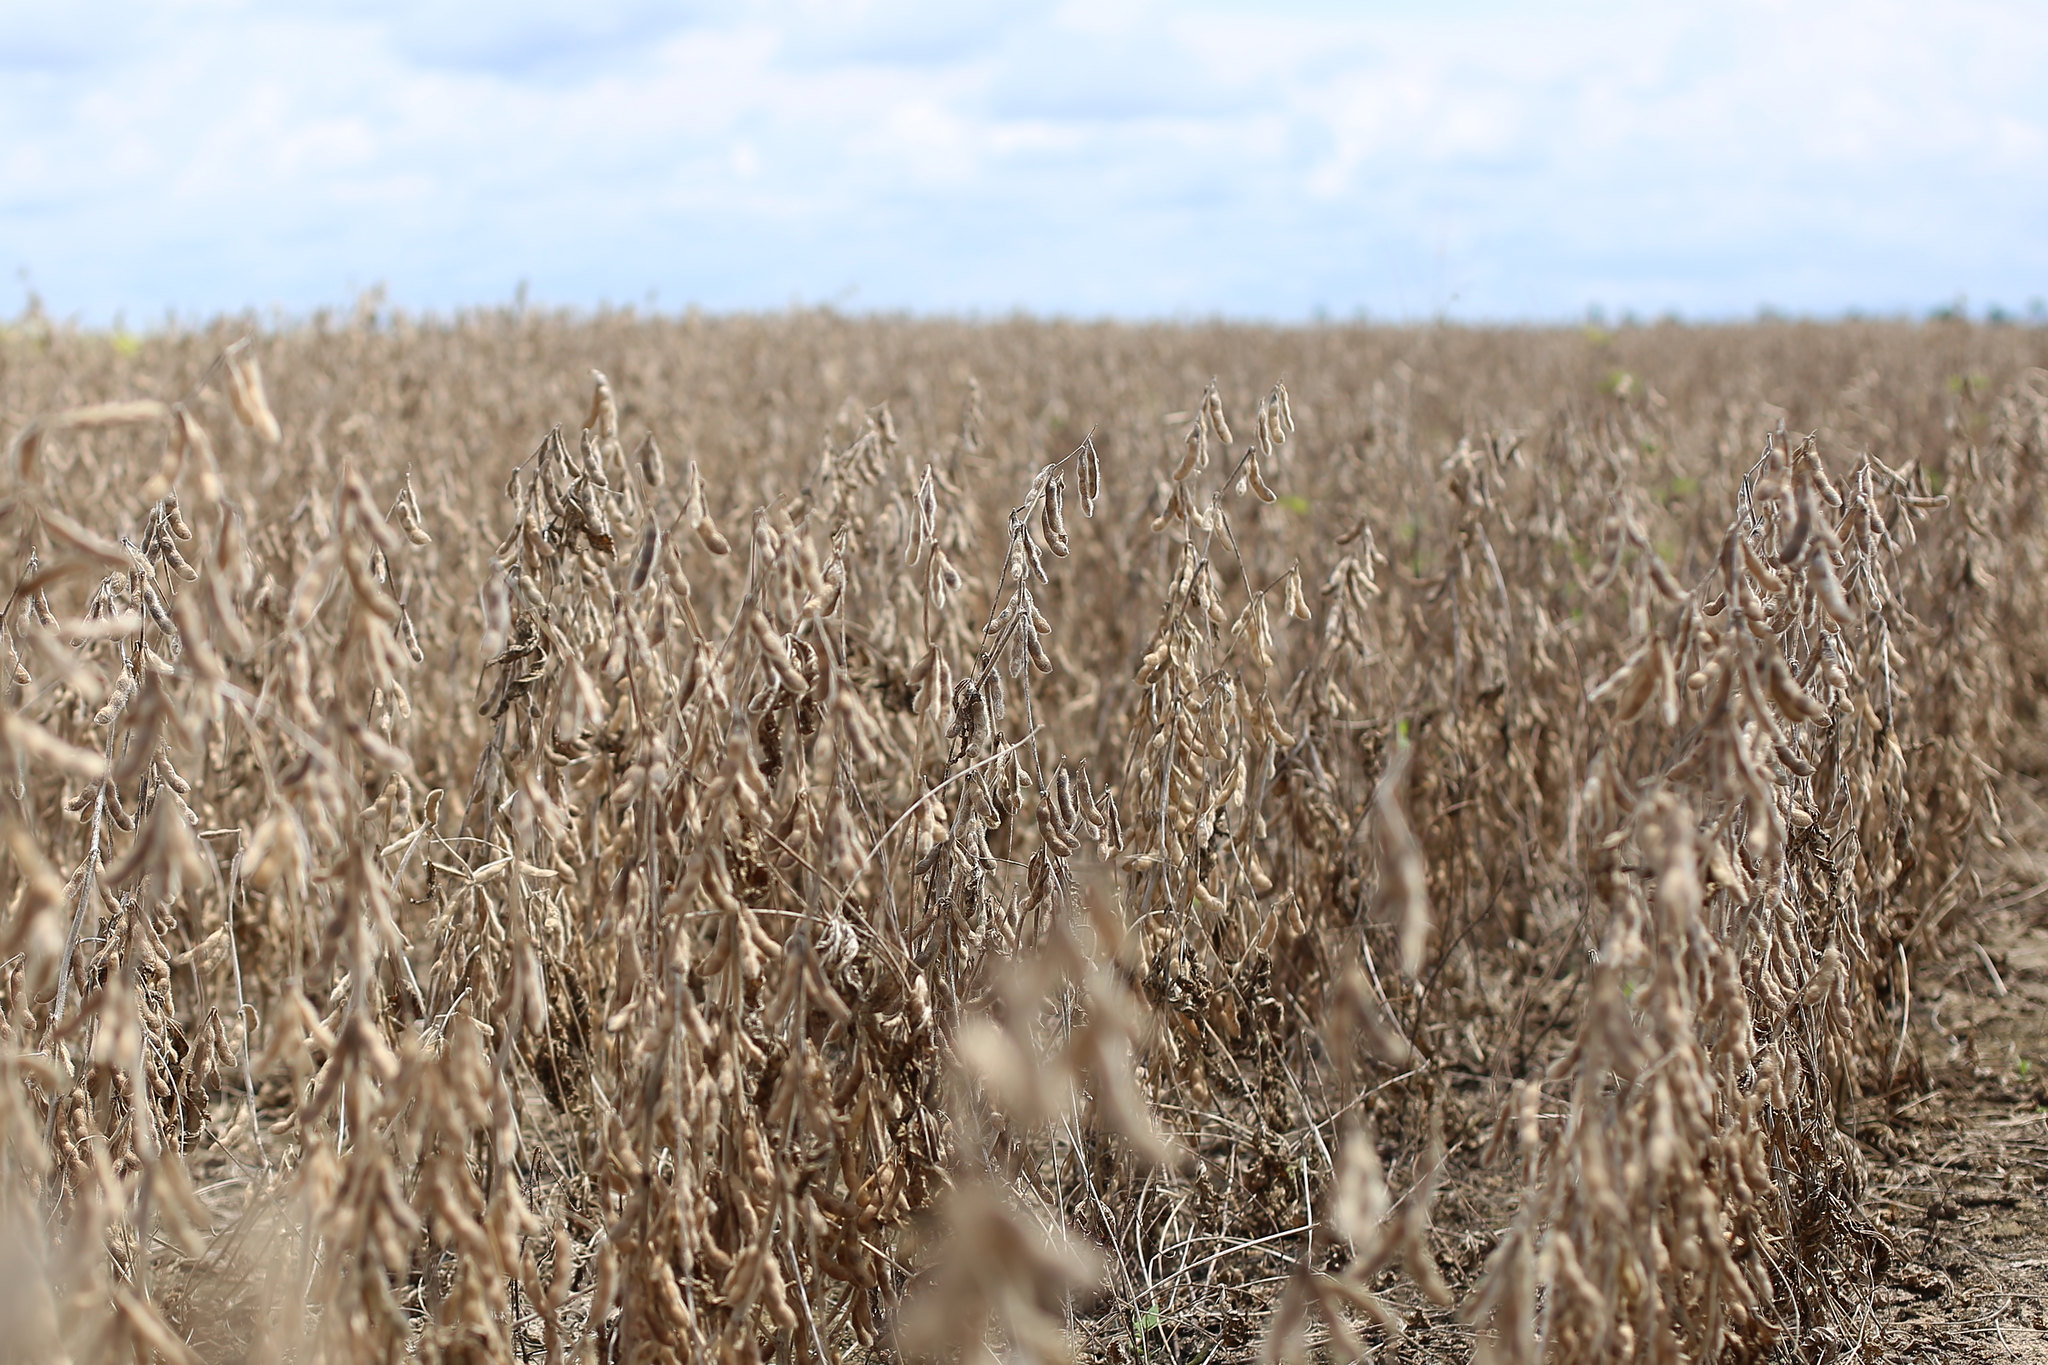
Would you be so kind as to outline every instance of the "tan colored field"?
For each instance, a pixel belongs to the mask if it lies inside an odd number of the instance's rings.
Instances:
[[[22,321],[0,336],[5,671],[0,809],[0,1357],[29,1359],[790,1361],[937,1358],[1665,1360],[1898,1352],[1932,1329],[1898,1305],[1940,1301],[1950,1344],[2044,1325],[2010,1274],[2000,1317],[1900,1218],[1962,1158],[1931,1158],[1942,1095],[2020,1206],[2048,1173],[2033,1136],[2031,910],[2041,859],[2048,335],[2033,329],[1861,324],[1506,332],[485,314],[437,324],[331,318],[277,332],[230,325],[134,340]],[[1950,1002],[1968,995],[1991,1048],[1965,1057]]]

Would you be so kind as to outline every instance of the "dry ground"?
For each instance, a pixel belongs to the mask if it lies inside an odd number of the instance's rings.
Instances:
[[[1873,1118],[1861,1133],[1873,1162],[1869,1203],[1890,1243],[1891,1262],[1877,1289],[1875,1309],[1897,1359],[2048,1361],[2048,1074],[2048,900],[2038,897],[1984,914],[1977,941],[1916,986],[1913,1018],[1931,1086],[1901,1103],[1888,1122]]]

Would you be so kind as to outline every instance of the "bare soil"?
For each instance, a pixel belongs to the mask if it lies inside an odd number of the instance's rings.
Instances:
[[[1887,1358],[1905,1360],[2048,1361],[2048,889],[2028,900],[1991,909],[1976,920],[1974,937],[1914,985],[1910,1047],[1917,1047],[1928,1084],[1906,1095],[1889,1115],[1868,1120],[1859,1134],[1872,1161],[1868,1204],[1889,1246],[1872,1304]]]

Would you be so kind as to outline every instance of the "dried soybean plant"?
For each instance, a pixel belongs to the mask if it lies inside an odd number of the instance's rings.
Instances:
[[[9,1352],[36,1357],[854,1360],[929,1355],[1355,1357],[1398,1335],[1413,1352],[1569,1361],[1855,1346],[1874,1247],[1858,1202],[1869,1116],[1913,1093],[1912,978],[1997,870],[2001,755],[2032,743],[2039,487],[2048,401],[2013,338],[1983,337],[2004,387],[1943,386],[1944,341],[1870,329],[1625,336],[1225,332],[733,319],[714,324],[506,317],[160,337],[126,360],[84,335],[0,336],[0,408],[44,413],[9,438],[0,819],[0,1214],[7,1222]],[[1779,365],[1817,398],[1823,431],[1788,436],[1739,375]],[[1213,349],[1234,365],[1163,426],[1159,413]],[[1262,392],[1239,443],[1224,408]]]
[[[1886,907],[1907,849],[1896,815],[1909,782],[1897,743],[1890,640],[1900,608],[1887,589],[1884,562],[1917,512],[1937,503],[1866,457],[1843,493],[1829,478],[1812,438],[1794,447],[1777,433],[1740,495],[1741,512],[1702,587],[1683,592],[1625,511],[1616,518],[1616,565],[1636,559],[1642,639],[1588,702],[1613,705],[1618,730],[1591,763],[1576,811],[1594,893],[1606,914],[1577,1040],[1538,1076],[1519,1082],[1498,1131],[1519,1141],[1533,1176],[1523,1206],[1472,1303],[1488,1359],[1712,1358],[1786,1335],[1804,1343],[1854,1344],[1863,1332],[1829,1287],[1865,1269],[1871,1237],[1857,1217],[1861,1156],[1847,1136],[1846,1101],[1882,1062],[1891,1037],[1877,984],[1901,946]],[[1561,1124],[1544,1131],[1545,1087],[1564,1093]]]
[[[9,931],[28,950],[9,965],[9,1041],[29,1085],[7,1091],[19,1132],[43,1131],[41,1150],[19,1149],[9,1216],[32,1256],[46,1256],[44,1276],[29,1283],[32,1354],[134,1352],[193,1357],[164,1314],[194,1294],[186,1270],[219,1248],[187,1168],[197,1144],[266,1166],[254,1085],[251,1015],[232,926],[236,915],[265,914],[281,940],[263,1005],[283,1008],[265,1056],[294,1055],[311,1090],[285,1119],[308,1159],[294,1175],[336,1232],[315,1297],[335,1307],[322,1324],[339,1354],[352,1355],[391,1326],[373,1294],[340,1311],[356,1258],[403,1245],[329,1199],[338,1167],[375,1199],[383,1188],[373,1132],[392,1116],[378,1094],[394,1070],[379,979],[396,934],[351,787],[367,767],[398,773],[411,766],[393,735],[405,710],[393,559],[404,543],[353,476],[343,479],[333,516],[280,617],[287,631],[259,646],[242,615],[252,567],[238,508],[225,498],[208,434],[193,409],[205,388],[181,401],[72,408],[22,431],[9,449],[19,576],[4,621],[14,668],[5,729],[15,773],[7,822],[19,897]],[[162,443],[161,464],[142,485],[130,532],[110,538],[67,514],[39,459],[48,437],[131,428]],[[234,416],[266,444],[281,436],[254,357],[235,345],[205,376],[224,375]],[[248,1107],[219,1124],[215,1098],[238,1066]],[[319,634],[330,663],[317,698],[309,685],[305,639]],[[316,1080],[304,1045],[309,1034],[333,1049]],[[316,891],[303,874],[309,856],[336,870]],[[331,989],[318,1008],[301,992],[312,976]],[[354,1124],[354,1146],[337,1156],[342,1128]],[[169,1238],[169,1263],[159,1267],[158,1237]],[[178,485],[196,494],[189,518]]]

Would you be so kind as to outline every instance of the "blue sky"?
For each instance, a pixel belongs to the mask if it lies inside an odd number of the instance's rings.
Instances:
[[[2024,311],[2048,284],[2048,5],[1976,0],[1924,3],[1336,3],[902,3],[649,4],[632,0],[256,4],[217,0],[59,5],[0,2],[0,313],[33,287],[53,313],[94,321],[347,303],[372,284],[411,311],[506,302],[523,280],[537,303],[750,309],[826,303],[853,310],[1185,316],[1557,319],[1588,310],[1693,316],[1919,310],[1957,298]]]

